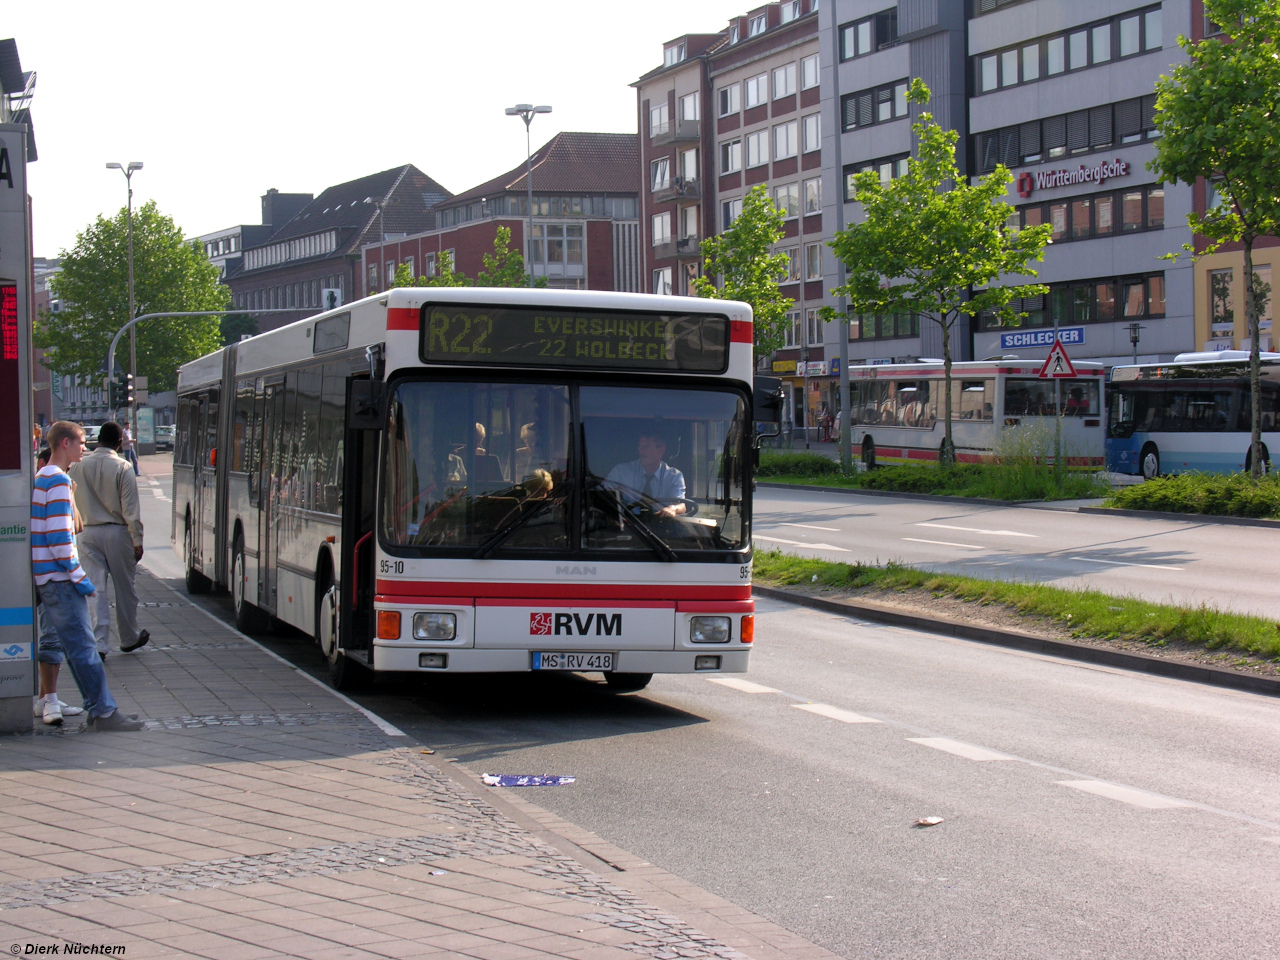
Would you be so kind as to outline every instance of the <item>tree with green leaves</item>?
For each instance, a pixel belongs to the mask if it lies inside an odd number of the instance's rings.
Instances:
[[[753,312],[755,351],[757,356],[770,353],[784,346],[788,314],[795,301],[780,294],[779,284],[790,274],[787,254],[771,252],[773,247],[784,235],[784,217],[763,186],[756,186],[744,197],[742,212],[720,235],[703,240],[700,248],[704,263],[703,275],[692,281],[695,292],[702,297],[743,301],[750,305]]]
[[[1157,81],[1156,125],[1161,136],[1156,142],[1156,157],[1147,166],[1165,182],[1194,184],[1200,177],[1212,183],[1221,203],[1201,213],[1188,214],[1189,227],[1208,244],[1198,251],[1193,244],[1184,245],[1185,252],[1195,257],[1218,251],[1224,244],[1238,242],[1243,245],[1245,290],[1244,305],[1250,340],[1251,423],[1250,468],[1253,478],[1260,479],[1264,465],[1261,432],[1259,314],[1267,301],[1253,270],[1252,246],[1259,237],[1276,235],[1280,226],[1280,172],[1276,160],[1280,153],[1280,9],[1273,0],[1204,0],[1205,14],[1224,29],[1225,39],[1211,38],[1195,43],[1182,36],[1177,41],[1190,58]]]
[[[420,276],[415,280],[408,264],[404,262],[398,266],[391,287],[461,287],[472,286],[473,282],[463,274],[455,272],[452,255],[449,251],[443,251],[437,255],[436,268],[433,276]]]
[[[245,336],[255,336],[259,333],[258,321],[250,314],[231,314],[220,318],[220,329],[221,341],[224,346],[239,342]]]
[[[874,170],[856,175],[855,184],[864,219],[837,232],[830,245],[846,269],[847,283],[832,292],[847,298],[850,314],[907,314],[937,323],[941,327],[944,369],[944,439],[939,459],[943,466],[955,463],[951,416],[952,331],[960,317],[990,314],[1011,326],[1023,317],[1010,306],[1014,299],[1046,293],[1047,287],[1036,283],[996,283],[1004,276],[1037,276],[1030,263],[1041,259],[1052,228],[1046,225],[1013,231],[1006,226],[1012,208],[1004,201],[1012,176],[1003,165],[971,185],[961,174],[954,159],[958,133],[943,129],[928,112],[921,112],[912,127],[919,146],[904,175],[883,183]],[[907,99],[923,108],[931,99],[927,85],[918,78],[912,81]]]
[[[60,313],[43,313],[36,322],[35,343],[48,351],[47,366],[59,374],[78,375],[93,383],[104,375],[107,351],[114,334],[128,322],[127,211],[123,208],[111,219],[100,216],[79,235],[72,250],[62,252],[62,270],[51,279],[52,294],[64,304]],[[150,201],[133,213],[134,268],[136,315],[168,311],[226,310],[230,304],[230,291],[219,283],[219,270],[204,255],[198,245],[188,244],[180,228]],[[147,376],[152,393],[174,388],[178,366],[221,347],[223,341],[218,317],[185,317],[149,320],[137,325],[138,374]],[[117,370],[127,367],[127,357],[116,356]]]
[[[495,236],[493,254],[483,254],[483,268],[474,281],[455,270],[451,253],[445,250],[438,254],[435,272],[432,277],[420,276],[415,281],[407,263],[402,263],[397,269],[391,287],[462,287],[467,286],[490,287],[525,287],[529,286],[523,258],[519,252],[511,249],[511,229],[500,225]],[[537,277],[534,282],[533,287],[547,287],[546,277]]]

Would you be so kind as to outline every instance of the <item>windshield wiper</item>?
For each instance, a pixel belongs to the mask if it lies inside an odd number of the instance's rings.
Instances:
[[[678,558],[674,550],[653,531],[651,527],[619,503],[619,513],[624,523],[631,526],[640,536],[665,562],[676,562]],[[595,476],[588,476],[587,481],[588,490],[594,490],[603,487],[605,480]]]
[[[543,513],[546,507],[558,504],[563,502],[564,497],[542,499],[538,505],[519,515],[502,527],[482,543],[473,557],[477,559],[487,559],[496,549],[519,529],[535,517]]]

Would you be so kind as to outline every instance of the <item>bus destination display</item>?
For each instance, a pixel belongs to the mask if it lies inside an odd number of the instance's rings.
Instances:
[[[428,304],[423,307],[422,361],[432,363],[567,367],[708,373],[721,373],[727,369],[729,342],[729,320],[723,316],[695,314],[663,314],[629,311],[596,311],[516,306]]]

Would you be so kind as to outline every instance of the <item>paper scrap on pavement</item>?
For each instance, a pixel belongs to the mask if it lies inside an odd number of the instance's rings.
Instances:
[[[486,785],[508,787],[526,787],[559,786],[571,784],[576,781],[576,777],[570,776],[514,775],[497,775],[483,774],[483,781]]]
[[[944,822],[942,817],[931,816],[919,819],[914,824],[914,826],[921,827],[927,827],[936,825]]]

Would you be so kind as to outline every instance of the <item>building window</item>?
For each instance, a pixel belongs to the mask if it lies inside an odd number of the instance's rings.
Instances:
[[[764,130],[749,134],[744,138],[746,155],[745,162],[748,168],[758,167],[768,163],[769,159],[768,140],[768,130]]]
[[[666,157],[661,157],[650,162],[650,173],[651,191],[657,191],[667,189],[670,184],[670,159]]]
[[[821,280],[823,276],[822,243],[813,243],[805,245],[805,279],[810,281],[815,280]]]
[[[664,66],[671,66],[682,61],[686,58],[686,44],[683,42],[664,49]]]
[[[801,313],[797,311],[787,313],[787,318],[788,322],[784,329],[784,347],[789,348],[799,347],[801,344]]]
[[[800,252],[798,247],[788,247],[777,251],[787,257],[787,263],[785,273],[779,280],[780,283],[793,283],[799,281],[801,268],[800,261]]]
[[[584,255],[583,239],[584,229],[582,224],[544,224],[538,223],[533,225],[531,249],[531,261],[539,265],[560,266],[567,264],[582,264]]]
[[[810,89],[818,86],[820,82],[819,73],[819,55],[815,54],[800,60],[800,72],[801,90]]]
[[[1142,276],[1108,277],[1049,285],[1049,296],[1034,296],[1010,303],[1014,312],[1023,314],[1020,328],[1048,327],[1054,324],[1086,324],[1124,320],[1140,317],[1161,318],[1166,312],[1164,273],[1154,273]],[[985,314],[981,318],[982,330],[996,330],[1002,328],[998,318]]]
[[[680,213],[681,239],[697,238],[700,234],[699,223],[699,214],[700,208],[695,206],[681,208]]]
[[[733,23],[730,28],[730,44],[735,44],[739,42],[740,36],[739,23]]]
[[[1234,311],[1232,291],[1233,277],[1233,269],[1209,271],[1209,309],[1211,338],[1232,338],[1234,333]]]
[[[748,36],[753,37],[764,33],[767,28],[767,18],[766,14],[751,18],[748,22]]]
[[[653,283],[652,292],[657,295],[671,295],[672,291],[672,267],[663,267],[652,272],[652,279]]]
[[[667,133],[669,129],[669,123],[668,104],[665,102],[659,105],[650,107],[650,138],[654,137]]]
[[[972,57],[975,88],[981,94],[1057,75],[1069,70],[1074,71],[1161,48],[1163,44],[1161,13],[1159,6],[1126,13],[1080,28]]]
[[[799,185],[795,183],[774,186],[774,203],[786,219],[794,218],[800,216],[800,192]]]
[[[803,181],[803,193],[804,213],[808,215],[821,213],[822,205],[822,181],[821,176]]]
[[[1015,229],[1049,223],[1053,226],[1054,243],[1110,236],[1116,233],[1162,229],[1164,225],[1164,188],[1159,184],[1124,191],[1096,194],[1065,200],[1019,206],[1011,218],[1010,226]]]
[[[808,343],[810,347],[823,345],[823,330],[824,324],[819,312],[819,308],[810,308],[806,310],[806,323],[808,335]]]
[[[897,43],[897,9],[894,8],[840,27],[840,53],[842,61],[866,55],[888,47]]]
[[[740,86],[736,83],[718,90],[718,114],[722,117],[740,112]]]
[[[736,172],[742,168],[742,142],[740,138],[720,143],[720,160],[719,171],[721,175]]]
[[[1203,36],[1207,38],[1224,34],[1223,28],[1209,17],[1207,13],[1203,15]]]
[[[979,173],[990,173],[1000,162],[1009,167],[1058,158],[1070,153],[1074,155],[1111,148],[1117,144],[1126,144],[1154,138],[1158,135],[1155,124],[1155,93],[1143,97],[975,134],[973,144]]]
[[[433,278],[436,276],[437,264],[437,255],[434,253],[428,253],[424,255],[424,275],[428,278]]]
[[[696,147],[680,152],[679,157],[679,175],[684,183],[689,183],[698,179],[698,151]]]
[[[803,153],[808,153],[819,150],[821,146],[821,133],[820,114],[815,113],[802,118]]]
[[[842,96],[842,114],[844,131],[851,130],[907,116],[907,80]]]
[[[722,203],[722,229],[727,230],[742,212],[742,199],[727,200]]]
[[[774,141],[774,158],[780,160],[796,156],[798,151],[797,122],[793,120],[773,127]]]
[[[794,95],[796,91],[796,65],[792,63],[772,70],[773,96],[775,100],[788,96]]]
[[[697,92],[685,95],[679,98],[679,119],[682,121],[695,121],[699,120],[699,95]]]
[[[669,211],[651,216],[652,232],[652,244],[654,247],[671,242],[671,215]]]
[[[744,80],[745,94],[745,107],[749,109],[766,103],[768,99],[768,77],[766,73]]]
[[[368,292],[371,294],[379,291],[378,280],[378,267],[376,263],[368,265]]]
[[[849,340],[900,339],[919,337],[919,318],[915,315],[902,313],[851,317],[849,323]]]
[[[800,16],[801,5],[800,0],[787,0],[781,4],[781,22],[786,23],[796,19]]]
[[[844,167],[845,202],[854,202],[856,194],[856,187],[854,179],[857,174],[868,171],[877,171],[882,185],[887,185],[891,179],[906,175],[909,161],[909,155],[898,155],[900,156],[879,159],[848,165]]]

